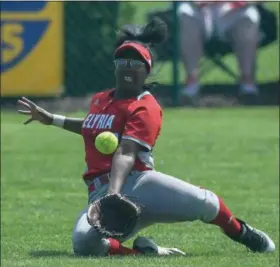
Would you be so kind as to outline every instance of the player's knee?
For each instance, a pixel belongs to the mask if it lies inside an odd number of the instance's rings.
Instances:
[[[83,233],[78,233],[76,232],[74,236],[72,241],[73,251],[75,256],[83,257],[96,256],[106,256],[108,253],[109,246],[105,241],[105,240],[100,239],[90,238],[86,235]]]
[[[81,243],[79,244],[73,244],[73,251],[75,256],[80,257],[88,257],[92,256],[97,257],[104,257],[108,255],[108,253],[103,249],[101,249],[101,246],[96,244],[95,246]],[[103,250],[103,254],[102,252]]]
[[[257,8],[253,6],[248,6],[250,7],[247,7],[245,12],[245,16],[250,19],[250,21],[254,24],[259,24],[260,22],[260,14]]]
[[[92,247],[88,245],[88,243],[86,237],[83,233],[77,232],[75,232],[74,236],[73,234],[72,243],[73,251],[76,257],[77,256],[89,256],[91,255],[93,251],[92,252]]]
[[[198,219],[206,223],[213,220],[217,215],[219,211],[219,200],[216,194],[208,190],[201,187],[200,186],[200,191],[197,195],[197,212],[198,210],[197,219]]]
[[[78,257],[86,257],[93,256],[92,252],[85,246],[81,245],[74,245],[73,248],[74,255]]]
[[[219,200],[216,194],[206,189],[201,189],[204,190],[205,195],[204,202],[204,212],[200,220],[206,223],[212,221],[217,215],[219,211]]]
[[[178,13],[180,17],[188,17],[197,18],[198,16],[198,12],[195,8],[195,6],[191,3],[185,2],[180,4],[178,9]]]

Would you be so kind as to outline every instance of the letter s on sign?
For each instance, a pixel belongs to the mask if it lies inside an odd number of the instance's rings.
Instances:
[[[23,33],[24,29],[22,25],[18,23],[4,23],[1,27],[1,33],[2,37],[1,44],[1,51],[2,49],[1,56],[1,64],[6,64],[10,62],[22,52],[23,48],[23,41],[21,37],[22,32]]]

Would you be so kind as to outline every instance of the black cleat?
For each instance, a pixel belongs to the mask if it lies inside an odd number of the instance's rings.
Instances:
[[[243,221],[239,219],[236,220],[241,224],[242,230],[242,234],[239,236],[231,236],[227,234],[233,241],[240,243],[246,246],[250,251],[255,252],[263,253],[274,252],[275,250],[275,246],[274,242],[270,239],[268,235],[261,231],[257,229],[255,229],[250,226]]]

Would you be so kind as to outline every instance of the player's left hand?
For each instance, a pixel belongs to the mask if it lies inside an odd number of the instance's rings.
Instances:
[[[120,194],[109,194],[95,201],[89,205],[87,216],[88,222],[91,225],[104,237],[124,238],[131,234],[135,227],[139,219],[141,211],[141,208],[126,197]]]

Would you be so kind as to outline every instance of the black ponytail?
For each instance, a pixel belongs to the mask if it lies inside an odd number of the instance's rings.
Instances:
[[[167,26],[165,22],[158,18],[155,18],[143,28],[143,32],[142,33],[139,37],[139,41],[145,43],[152,45],[160,44],[164,42],[167,38],[168,31]]]
[[[152,46],[163,43],[167,38],[168,32],[167,26],[165,22],[158,18],[154,18],[154,19],[150,21],[147,25],[136,25],[132,24],[128,25],[124,25],[120,30],[118,34],[117,39],[115,46],[118,47],[124,43],[126,41],[134,41],[142,43],[147,46]]]

